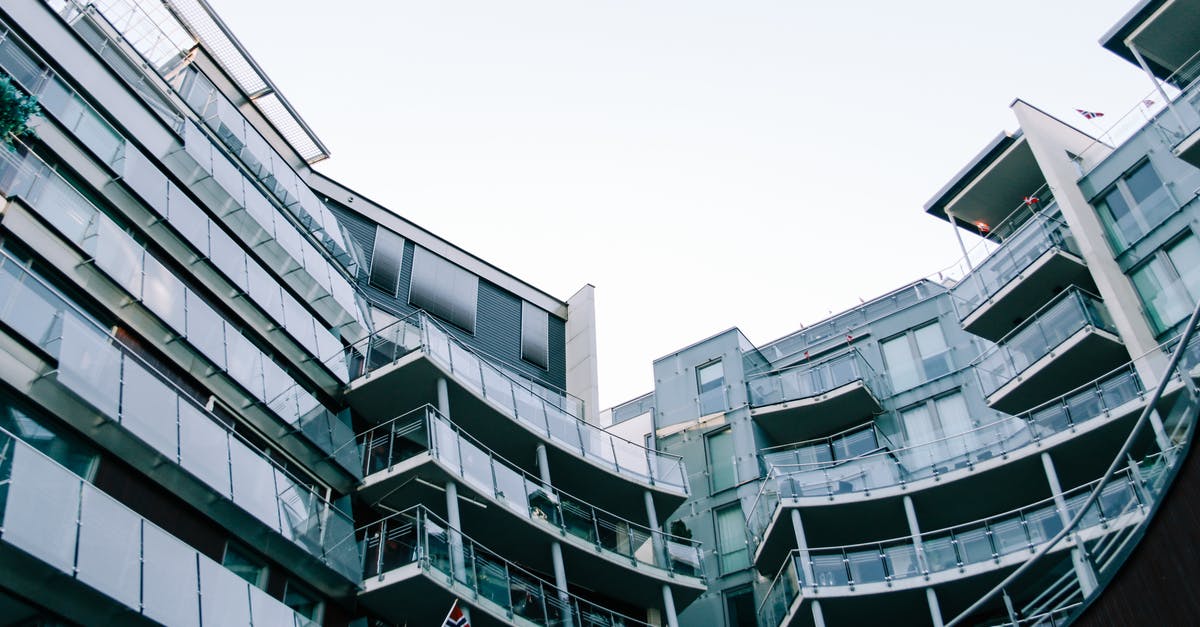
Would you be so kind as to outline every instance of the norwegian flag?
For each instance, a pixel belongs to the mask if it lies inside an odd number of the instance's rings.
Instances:
[[[456,598],[449,612],[442,625],[444,627],[470,627],[470,623],[468,618],[458,604],[458,600]]]
[[[1142,101],[1144,106],[1148,108],[1151,107],[1155,104],[1155,101],[1151,99],[1145,99]]]
[[[1080,109],[1075,110],[1080,114],[1086,119],[1091,120],[1103,116],[1104,114],[1100,112],[1096,112],[1088,111]]]

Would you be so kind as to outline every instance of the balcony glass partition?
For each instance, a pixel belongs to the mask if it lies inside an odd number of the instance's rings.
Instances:
[[[340,344],[335,336],[318,322],[254,259],[217,226],[135,147],[130,145],[93,108],[71,91],[65,91],[62,98],[54,96],[64,87],[60,78],[0,25],[0,66],[5,69],[30,67],[28,71],[17,70],[17,74],[28,79],[20,85],[29,93],[38,95],[45,110],[105,163],[159,215],[217,267],[241,292],[245,293],[303,347],[320,360],[329,364],[333,373],[345,382],[345,369],[333,357],[339,353]],[[59,225],[74,242],[83,237],[67,224]],[[53,195],[66,189],[60,187],[43,192],[50,203]],[[290,306],[286,320],[280,310],[280,303]],[[78,221],[75,226],[82,229],[87,222]],[[77,120],[89,120],[86,124]]]
[[[1002,246],[990,255],[969,274],[954,286],[952,293],[961,305],[959,309],[964,319],[1012,281],[1046,252],[1055,249],[1081,256],[1078,246],[1067,225],[1058,217],[1052,217],[1058,213],[1056,205],[1052,203],[1031,219],[1027,221],[1013,234],[1003,241]]]
[[[854,427],[830,436],[764,449],[760,453],[761,466],[764,475],[774,466],[784,467],[808,464],[824,464],[851,459],[872,453],[884,448],[896,449],[884,433],[878,430],[873,422]]]
[[[861,380],[877,397],[886,396],[886,391],[881,388],[882,380],[857,349],[851,349],[840,355],[826,359],[815,365],[803,364],[792,366],[780,371],[760,375],[749,379],[746,384],[751,406],[758,407],[820,395],[852,382]]]
[[[447,523],[419,505],[359,529],[357,536],[365,548],[363,579],[382,576],[389,571],[411,564],[418,564],[421,569],[444,584],[467,589],[472,603],[519,622],[545,626],[576,625],[583,627],[622,625],[647,625],[642,621],[622,615],[571,594],[561,595],[556,587],[449,527]],[[462,560],[452,555],[461,542]]]
[[[1102,330],[1116,335],[1117,331],[1107,310],[1099,299],[1076,288],[1072,288],[1065,291],[1041,309],[975,361],[985,395],[991,395],[1079,331],[1090,328]]]
[[[55,379],[68,391],[97,410],[101,415],[121,426],[259,520],[348,578],[354,578],[359,556],[331,551],[332,539],[340,539],[353,529],[352,517],[331,505],[318,490],[296,479],[247,444],[201,404],[108,334],[101,325],[81,315],[64,299],[47,288],[32,273],[7,256],[1,256],[0,267],[0,321],[58,360]],[[27,312],[36,311],[45,318],[39,325],[26,324]]]
[[[174,625],[252,625],[260,625],[308,627],[315,624],[148,521],[9,432],[0,429],[0,525],[0,539],[94,589],[133,611],[157,622]],[[357,582],[358,560],[354,560],[352,573]]]
[[[547,523],[565,534],[581,539],[601,551],[612,553],[623,558],[685,576],[703,578],[702,549],[698,542],[659,532],[655,535],[650,529],[609,513],[550,486],[494,453],[439,414],[432,407],[426,406],[371,429],[358,436],[364,455],[363,476],[392,469],[395,465],[427,451],[448,472],[461,478],[475,490],[518,515]]]
[[[1109,416],[1119,407],[1143,399],[1145,391],[1133,365],[1128,364],[1066,395],[1023,413],[1007,417],[968,431],[920,444],[897,448],[887,444],[882,450],[850,459],[819,460],[773,464],[748,516],[747,530],[754,546],[761,541],[781,500],[831,496],[885,488],[936,477],[944,473],[1010,454],[1025,447],[1094,419]],[[812,450],[819,451],[821,444],[812,444]]]
[[[76,190],[33,155],[5,151],[0,153],[0,192],[9,197],[18,197],[86,253],[90,253],[95,264],[148,309],[174,329],[218,368],[225,371],[255,398],[303,433],[317,446],[328,453],[348,470],[356,471],[360,464],[356,449],[346,444],[353,442],[353,432],[343,420],[326,409],[279,366],[222,318],[197,294],[186,286]],[[345,364],[343,355],[338,352],[332,360]]]
[[[362,376],[394,363],[405,355],[420,350],[444,369],[460,384],[491,401],[509,417],[557,445],[620,475],[687,494],[688,486],[683,463],[680,457],[647,448],[616,436],[569,413],[563,406],[580,408],[566,401],[549,402],[546,398],[561,394],[526,379],[512,377],[507,369],[498,366],[470,349],[423,312],[417,312],[384,327],[351,347],[353,354],[352,377]]]
[[[795,549],[769,588],[759,609],[760,625],[777,625],[797,598],[807,589],[874,584],[889,584],[908,579],[923,579],[934,573],[960,569],[975,564],[995,564],[1000,558],[1017,553],[1029,555],[1061,530],[1067,517],[1071,516],[1099,483],[1094,481],[1065,492],[1067,511],[1060,510],[1053,497],[999,515],[939,530],[922,532],[919,544],[907,537],[872,543],[826,548],[813,548],[803,553]],[[1146,476],[1162,465],[1162,457],[1155,455],[1122,472],[1104,487],[1105,497],[1091,507],[1079,532],[1086,533],[1133,525],[1140,521],[1149,509],[1142,492]],[[811,569],[812,581],[807,581],[805,575]]]

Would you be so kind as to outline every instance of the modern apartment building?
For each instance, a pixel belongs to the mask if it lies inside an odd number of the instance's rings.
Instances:
[[[547,294],[311,169],[328,155],[322,143],[204,1],[6,0],[0,3],[0,70],[20,92],[37,97],[44,115],[31,121],[35,133],[0,151],[0,372],[0,624],[335,625],[435,625],[458,599],[474,624],[676,625],[676,615],[707,589],[699,545],[661,530],[662,524],[691,494],[680,457],[622,439],[596,427],[595,334],[590,286],[565,300]]]
[[[1133,94],[1125,116],[1082,111],[1073,125],[1018,99],[1011,106],[1019,127],[990,141],[926,203],[925,211],[948,224],[947,240],[963,254],[957,268],[920,280],[765,345],[755,346],[735,327],[654,361],[654,391],[603,413],[602,424],[632,440],[643,434],[657,449],[683,456],[694,495],[668,522],[705,546],[709,590],[680,615],[681,624],[773,627],[799,625],[944,624],[1191,624],[1200,614],[1186,583],[1200,566],[1194,516],[1188,511],[1194,485],[1187,455],[1197,414],[1195,341],[1174,357],[1200,294],[1200,169],[1200,71],[1200,2],[1147,0],[1138,4],[1100,42],[1147,74],[1146,94]],[[1090,118],[1104,123],[1100,137],[1079,130]]]
[[[733,328],[656,360],[652,393],[598,413],[594,309],[590,285],[565,300],[543,292],[312,169],[328,153],[319,139],[204,0],[0,0],[0,72],[42,105],[34,132],[0,155],[0,625],[438,625],[457,598],[476,625],[849,625],[886,620],[907,624],[1043,624],[1119,615],[1127,599],[1174,595],[1156,611],[1200,617],[1186,584],[1200,569],[1189,512],[1189,450],[1198,402],[1193,374],[1200,352],[1184,335],[1197,297],[1200,96],[1194,86],[1200,1],[1142,1],[1101,42],[1148,73],[1148,92],[1120,127],[1098,139],[1019,100],[1012,105],[1020,129],[989,142],[924,208],[951,227],[964,255],[964,270],[923,279],[760,347]]]

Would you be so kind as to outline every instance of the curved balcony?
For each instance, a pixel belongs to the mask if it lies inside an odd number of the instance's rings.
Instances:
[[[475,529],[477,539],[495,546],[505,545],[508,556],[543,572],[553,571],[547,543],[555,538],[562,543],[565,566],[572,581],[588,589],[604,591],[648,605],[654,605],[664,582],[672,587],[676,602],[683,606],[705,590],[700,543],[651,530],[552,487],[487,449],[428,405],[363,433],[359,439],[365,450],[362,499],[397,509],[431,497],[430,487],[456,481],[460,492],[486,504],[486,510],[466,506],[461,513],[464,527]]]
[[[1047,304],[974,362],[981,381],[982,390],[992,408],[1011,413],[1027,408],[1091,380],[1129,358],[1126,350],[1107,311],[1098,298],[1072,287]]]
[[[442,620],[456,598],[472,607],[471,624],[490,625],[541,625],[549,627],[564,625],[647,625],[642,621],[629,617],[572,594],[561,593],[553,584],[540,578],[450,527],[446,522],[419,505],[361,528],[355,536],[364,546],[363,589],[359,595],[359,602],[386,621],[416,625],[433,625]],[[461,558],[455,553],[460,544]]]
[[[1075,240],[1067,225],[1059,218],[1049,216],[1058,212],[1053,202],[1003,241],[1002,245],[977,266],[951,290],[957,300],[964,330],[996,342],[1012,329],[1013,321],[1027,318],[1035,309],[1029,305],[1042,303],[1056,291],[1072,285],[1090,288],[1094,286]]]
[[[447,379],[451,414],[456,423],[484,440],[485,444],[507,459],[533,459],[536,446],[545,442],[556,485],[572,492],[594,494],[605,508],[629,519],[644,516],[643,492],[650,490],[662,520],[684,502],[689,493],[685,468],[680,457],[646,448],[612,434],[569,413],[578,406],[568,397],[512,376],[506,370],[475,354],[421,311],[380,330],[352,347],[358,364],[346,395],[351,406],[365,417],[394,416],[396,407],[417,407],[436,399],[437,379]]]
[[[977,577],[990,582],[1026,560],[1064,528],[1065,524],[1079,511],[1100,480],[1095,480],[1063,493],[1064,510],[1053,497],[1001,514],[939,530],[922,532],[918,542],[911,536],[873,543],[793,551],[764,596],[758,612],[760,626],[805,624],[795,620],[798,607],[805,599],[821,598],[823,611],[832,624],[867,624],[890,604],[903,604],[905,592],[935,586],[941,604],[955,608],[969,602],[978,589]],[[1140,523],[1149,511],[1148,486],[1165,470],[1167,461],[1159,454],[1121,472],[1120,480],[1105,483],[1099,499],[1090,506],[1074,540],[1057,546],[1057,550],[1068,549]],[[845,603],[824,601],[841,597]]]
[[[0,430],[0,543],[0,571],[19,576],[5,576],[5,587],[82,624],[233,626],[316,627],[287,606],[147,520],[41,452],[6,431]]]
[[[751,414],[756,422],[776,441],[792,441],[842,429],[882,410],[878,399],[887,395],[885,384],[858,350],[853,348],[815,365],[803,364],[753,377],[746,382]]]
[[[1063,397],[1016,416],[1010,416],[963,433],[905,447],[879,450],[847,460],[819,461],[773,466],[747,516],[747,531],[759,568],[776,563],[793,542],[791,519],[783,515],[785,508],[808,507],[807,518],[845,526],[844,516],[822,509],[853,503],[865,509],[856,517],[868,522],[881,513],[885,501],[909,494],[923,511],[940,512],[952,502],[959,511],[968,503],[977,503],[972,494],[1008,494],[1010,482],[1038,476],[1042,471],[1037,456],[1048,449],[1071,465],[1064,472],[1082,472],[1092,464],[1096,445],[1116,445],[1112,440],[1125,435],[1121,428],[1144,407],[1145,392],[1132,363],[1127,365]],[[1173,381],[1169,392],[1176,393],[1184,384]]]

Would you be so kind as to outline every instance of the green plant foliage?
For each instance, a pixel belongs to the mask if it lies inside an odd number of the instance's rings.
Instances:
[[[0,134],[3,138],[4,143],[11,146],[16,138],[31,136],[33,132],[27,125],[30,118],[41,114],[40,108],[34,96],[26,96],[13,84],[10,76],[0,76]]]

